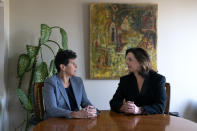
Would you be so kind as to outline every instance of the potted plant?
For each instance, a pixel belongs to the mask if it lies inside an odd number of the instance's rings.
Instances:
[[[33,89],[34,83],[39,82],[44,82],[44,81],[47,77],[51,76],[56,73],[56,69],[54,63],[54,59],[51,60],[49,69],[48,70],[47,63],[43,60],[42,55],[42,48],[49,48],[49,49],[53,54],[55,58],[55,53],[54,51],[48,43],[52,43],[58,46],[59,50],[65,50],[68,48],[67,43],[67,34],[65,30],[64,29],[57,26],[51,27],[45,24],[41,24],[40,35],[39,41],[37,46],[29,45],[26,46],[27,53],[20,54],[18,60],[17,68],[18,86],[16,90],[16,93],[20,101],[22,106],[23,106],[27,113],[26,118],[26,126],[25,130],[29,129],[29,122],[31,117],[34,113],[33,108]],[[60,32],[62,40],[60,44],[54,40],[50,39],[51,34],[54,29],[58,29]],[[28,87],[22,87],[23,78],[27,72],[30,72],[29,85]],[[37,61],[38,59],[40,53],[42,62],[39,65]],[[27,90],[27,94],[25,91],[23,90]]]

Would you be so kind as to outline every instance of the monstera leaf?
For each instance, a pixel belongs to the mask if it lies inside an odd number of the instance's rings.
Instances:
[[[62,46],[64,50],[68,49],[67,43],[68,41],[67,34],[65,30],[61,28],[60,27],[60,31],[62,38]]]
[[[41,34],[40,43],[43,44],[48,41],[51,34],[51,29],[48,25],[44,24],[41,24]]]
[[[51,60],[50,65],[49,72],[49,76],[48,77],[52,76],[53,75],[57,72],[55,65],[54,60]]]
[[[37,46],[28,45],[26,46],[27,50],[27,54],[30,58],[35,57],[37,56],[39,49]]]
[[[31,70],[36,59],[37,54],[38,56],[39,47],[30,45],[28,45],[26,46],[27,50],[27,54],[30,58],[30,63],[26,70],[27,72]]]
[[[60,49],[59,47],[58,52],[63,51],[65,50],[61,48]]]
[[[26,70],[28,67],[30,63],[30,59],[28,55],[24,54],[21,54],[19,57],[17,67],[17,73],[18,77],[22,77],[26,71]]]
[[[34,57],[30,59],[30,63],[28,67],[26,68],[26,72],[30,71],[32,69],[35,59],[35,57]]]
[[[23,91],[22,89],[17,88],[16,91],[16,93],[19,98],[19,99],[23,105],[26,110],[31,111],[32,111],[32,105],[30,101],[26,95]]]
[[[44,62],[43,62],[38,66],[36,68],[34,74],[34,81],[37,82],[44,82],[44,81],[48,75],[48,73],[47,64]]]

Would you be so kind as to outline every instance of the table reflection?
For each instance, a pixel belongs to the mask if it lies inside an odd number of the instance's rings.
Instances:
[[[142,125],[145,130],[150,130],[154,131],[155,130],[151,127],[157,127],[156,129],[160,131],[165,131],[167,126],[170,122],[170,117],[169,117],[166,115],[158,115],[160,116],[155,115],[151,115],[147,116],[143,115],[127,115],[123,113],[120,113],[120,117],[114,115],[117,115],[113,112],[110,112],[111,119],[116,123],[118,130],[137,130],[142,128]]]
[[[184,130],[193,131],[197,131],[197,127],[196,123],[193,122],[179,117],[176,117],[168,115],[161,114],[153,115],[126,115],[122,113],[117,113],[110,111],[102,111],[98,117],[97,118],[89,119],[75,119],[55,118],[51,118],[47,120],[43,121],[34,127],[33,131],[85,131],[89,130],[94,131],[125,131],[129,130],[142,131],[178,131],[184,129]]]
[[[80,130],[81,131],[91,130],[93,127],[97,125],[97,120],[96,118],[88,119],[73,119],[67,120],[64,118],[60,118],[58,119],[54,119],[48,120],[46,125],[44,126],[39,126],[38,124],[38,128],[35,130],[38,131],[36,130],[43,131],[63,131],[67,130],[78,131]],[[45,124],[44,121],[43,124]]]

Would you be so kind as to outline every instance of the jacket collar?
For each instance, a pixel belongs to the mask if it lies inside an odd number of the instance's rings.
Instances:
[[[60,91],[68,106],[71,111],[71,109],[70,104],[67,93],[65,89],[62,81],[59,75],[57,73],[56,77],[57,75],[58,84],[57,82],[58,86],[58,87]]]
[[[79,94],[80,96],[80,91],[78,87],[78,84],[76,82],[73,78],[74,77],[70,77],[70,83],[72,87],[74,96],[77,103],[77,106],[79,110],[80,108],[80,102],[78,98]],[[58,76],[60,75],[57,75],[58,81],[58,86],[62,94],[62,95],[64,98],[66,102],[69,107],[69,109],[71,109],[70,105],[70,101],[69,100],[68,95],[65,89],[62,81],[60,77]]]
[[[78,109],[80,109],[80,102],[78,97],[80,96],[80,90],[79,89],[81,88],[78,88],[79,84],[77,84],[77,83],[73,78],[72,76],[70,79],[70,83],[72,86],[73,91],[75,98],[75,99],[77,103]]]
[[[139,93],[143,96],[145,94],[146,94],[150,87],[149,85],[150,79],[150,72],[146,72],[148,73],[144,74],[144,81],[141,92]]]
[[[143,96],[145,93],[146,95],[146,93],[149,89],[149,84],[150,80],[149,82],[150,75],[150,72],[146,73],[144,76],[144,80],[141,91],[139,92],[138,85],[137,84],[137,80],[134,74],[134,73],[129,74],[130,78],[136,80],[132,82],[135,82],[133,83],[136,87],[139,93],[140,94],[139,95]]]

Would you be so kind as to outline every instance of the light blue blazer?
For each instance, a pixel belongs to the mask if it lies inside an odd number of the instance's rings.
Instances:
[[[63,85],[63,83],[60,77],[57,74],[45,80],[43,90],[43,96],[45,109],[44,118],[45,119],[52,117],[61,117],[70,118],[71,109],[70,104],[67,93]],[[88,99],[85,91],[82,79],[79,77],[74,76],[70,78],[70,82],[72,86],[74,95],[75,97],[78,108],[79,110],[81,105],[82,109],[83,108],[89,105],[92,105]]]

